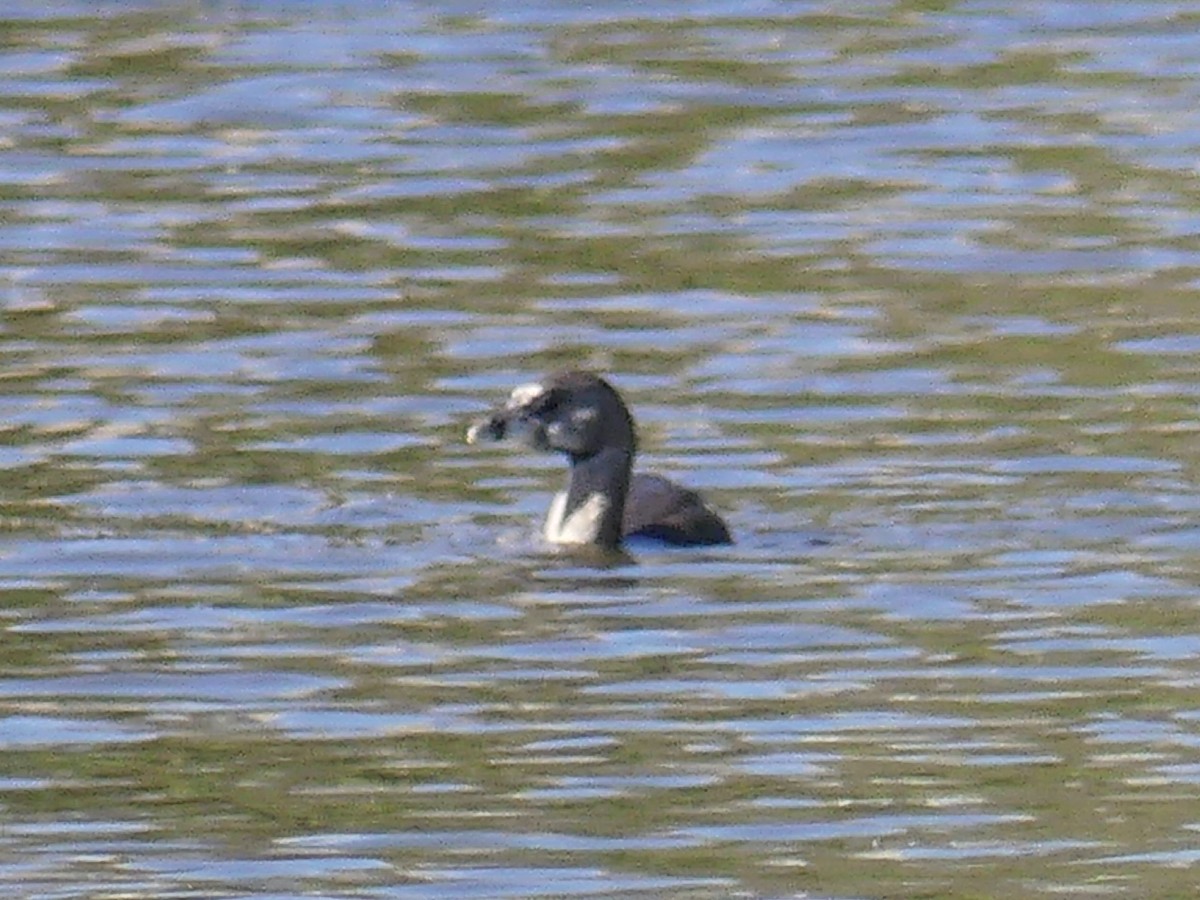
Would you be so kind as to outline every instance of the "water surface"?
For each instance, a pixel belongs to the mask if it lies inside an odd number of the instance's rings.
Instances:
[[[0,885],[17,897],[636,898],[1190,896],[1200,853],[1200,564],[1200,240],[1200,52],[1193,6],[1170,2],[950,3],[565,4],[17,3],[0,17],[0,505],[0,656]],[[603,369],[624,392],[640,421],[643,465],[700,487],[736,530],[736,546],[688,552],[638,544],[618,566],[539,544],[540,517],[563,475],[560,461],[463,443],[464,425],[517,384],[567,364]]]

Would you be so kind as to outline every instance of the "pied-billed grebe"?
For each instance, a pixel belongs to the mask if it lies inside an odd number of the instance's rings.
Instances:
[[[514,389],[504,405],[468,428],[467,442],[500,441],[512,436],[539,450],[564,452],[570,463],[568,488],[554,497],[545,528],[546,538],[553,543],[597,545],[606,548],[618,548],[623,538],[637,535],[655,538],[671,544],[689,546],[732,543],[726,523],[694,492],[658,475],[630,473],[637,445],[633,419],[618,392],[601,377],[587,371],[569,371]]]

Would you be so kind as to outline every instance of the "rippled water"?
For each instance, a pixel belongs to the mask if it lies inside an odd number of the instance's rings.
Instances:
[[[1200,9],[1174,2],[595,4],[36,3],[13,0],[0,17],[0,496],[5,534],[0,547],[0,888],[15,897],[724,897],[1191,896],[1200,859],[1200,179]],[[466,447],[464,425],[519,382],[567,364],[604,369],[627,395],[641,426],[644,465],[700,487],[736,529],[735,547],[685,552],[638,544],[620,566],[549,550],[536,537],[562,463],[509,448]]]

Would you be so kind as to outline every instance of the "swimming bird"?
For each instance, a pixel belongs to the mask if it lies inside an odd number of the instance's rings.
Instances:
[[[633,419],[622,397],[607,381],[590,371],[563,371],[535,383],[517,386],[503,405],[468,428],[467,443],[496,442],[513,436],[540,451],[565,453],[570,467],[567,489],[554,496],[543,534],[551,543],[592,545],[616,550],[624,538],[640,535],[683,546],[727,544],[733,542],[727,525],[698,494],[660,475],[631,473],[636,449],[636,433]]]

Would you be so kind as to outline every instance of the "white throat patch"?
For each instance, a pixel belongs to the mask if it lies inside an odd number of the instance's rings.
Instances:
[[[553,498],[543,534],[549,542],[561,544],[590,544],[596,541],[601,523],[609,505],[608,498],[601,493],[593,493],[569,516],[565,517],[567,498],[567,492],[560,492]]]

